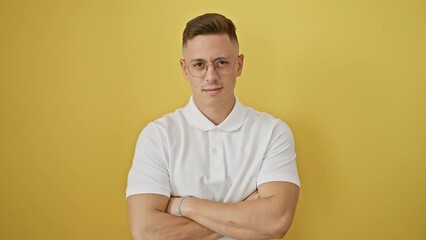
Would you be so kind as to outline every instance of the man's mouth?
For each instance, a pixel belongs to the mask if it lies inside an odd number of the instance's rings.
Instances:
[[[224,88],[222,87],[207,87],[209,88],[204,88],[203,91],[211,95],[217,94],[219,92]]]

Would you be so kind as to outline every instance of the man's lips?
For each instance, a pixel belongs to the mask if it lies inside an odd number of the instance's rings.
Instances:
[[[224,87],[215,86],[217,87],[208,87],[203,89],[203,93],[204,92],[209,95],[212,96],[214,96],[220,93],[223,88]]]
[[[216,91],[217,91],[223,88],[224,87],[211,87],[207,88],[204,88],[203,91],[211,92]]]

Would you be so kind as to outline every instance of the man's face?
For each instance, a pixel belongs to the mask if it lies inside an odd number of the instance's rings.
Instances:
[[[236,78],[241,75],[243,64],[243,55],[238,55],[238,46],[230,40],[227,34],[214,35],[199,35],[188,41],[183,50],[183,58],[180,62],[185,79],[188,80],[192,88],[193,98],[198,107],[204,108],[209,107],[213,108],[226,106],[228,104],[233,104],[234,100],[234,90],[236,82]],[[194,77],[187,68],[191,65],[196,66],[206,63],[208,67],[204,77]],[[217,70],[222,66],[222,60],[229,61],[230,67],[226,74],[221,73],[221,69]]]

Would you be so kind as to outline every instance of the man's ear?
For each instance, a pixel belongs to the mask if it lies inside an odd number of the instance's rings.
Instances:
[[[185,79],[188,80],[188,72],[186,70],[186,64],[184,59],[180,59],[180,65],[182,73]]]
[[[237,66],[238,64],[237,72],[237,76],[241,76],[243,68],[244,58],[244,54],[240,54],[237,59]]]

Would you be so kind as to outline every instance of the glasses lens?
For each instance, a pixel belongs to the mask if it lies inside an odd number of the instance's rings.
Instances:
[[[204,77],[206,74],[209,67],[211,67],[210,65],[205,62],[201,61],[193,61],[188,64],[188,70],[191,75],[195,77]],[[235,62],[227,59],[219,59],[214,62],[214,70],[220,75],[226,75],[232,73]]]
[[[220,59],[215,62],[215,68],[218,73],[222,75],[226,75],[231,73],[233,69],[233,62],[230,61],[232,60],[226,59]]]
[[[188,69],[191,75],[195,77],[203,77],[206,73],[207,66],[205,62],[197,61],[193,61],[195,62],[190,62]]]

